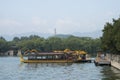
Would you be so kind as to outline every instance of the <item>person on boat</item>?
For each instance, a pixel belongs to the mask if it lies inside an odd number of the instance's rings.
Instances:
[[[86,59],[86,55],[84,53],[82,56],[83,61],[84,60]]]
[[[102,55],[100,56],[103,61],[105,59],[105,55],[104,54],[100,54]]]

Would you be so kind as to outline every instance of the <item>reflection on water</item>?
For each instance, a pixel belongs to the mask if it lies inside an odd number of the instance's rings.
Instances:
[[[73,64],[71,63],[27,63],[27,66],[25,67],[30,68],[34,68],[47,67],[52,67],[52,68],[56,67],[65,66],[69,66]],[[22,64],[24,64],[23,62]]]
[[[1,58],[0,56],[0,80],[120,80],[120,71],[112,67],[106,66],[102,66],[104,67],[98,66],[97,67],[93,64],[95,63],[20,63],[18,58],[16,57],[5,57]]]
[[[101,80],[120,80],[120,71],[118,69],[111,67],[105,66],[101,72],[102,73],[103,73],[104,78]]]

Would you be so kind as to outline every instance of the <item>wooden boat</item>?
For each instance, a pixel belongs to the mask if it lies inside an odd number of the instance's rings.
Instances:
[[[26,63],[64,63],[73,62],[73,60],[69,58],[67,58],[67,56],[63,53],[41,53],[37,54],[31,54],[27,56],[27,59],[24,59],[22,54],[20,57],[20,61]]]
[[[101,52],[100,51],[97,55],[97,56],[94,61],[94,62],[96,66],[103,65],[111,65],[111,61],[107,59],[107,56],[104,56],[106,55]]]
[[[21,54],[20,60],[21,62],[28,63],[62,63],[73,62],[73,60],[72,59],[68,59],[61,53],[57,54],[59,53],[55,54],[57,53],[39,53],[41,54],[34,55],[30,55],[29,54],[28,59],[24,59],[22,55]]]
[[[79,51],[75,52],[76,57],[77,57],[75,61],[73,61],[77,63],[82,62],[91,62],[91,59],[89,55],[84,51]]]
[[[27,54],[27,59],[24,58],[23,55],[20,55],[20,61],[26,63],[67,63],[78,62],[76,63],[81,62],[91,62],[91,59],[86,57],[88,55],[86,53],[82,54],[84,53],[77,54],[72,51],[68,52],[65,52],[69,50],[65,50],[64,52],[58,51],[60,52],[43,53],[40,53],[35,50],[30,50],[32,51],[26,51],[24,54],[28,53]]]
[[[111,65],[111,62],[109,60],[103,59],[105,60],[97,58],[96,58],[94,62],[96,66],[105,65]]]

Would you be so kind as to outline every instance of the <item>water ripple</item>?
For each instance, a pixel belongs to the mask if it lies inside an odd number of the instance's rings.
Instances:
[[[19,58],[17,57],[0,57],[0,80],[120,80],[120,71],[112,67],[106,66],[101,67],[99,66],[96,67],[94,64],[95,63],[78,63],[80,64],[76,63],[41,63],[37,64],[33,63],[35,64],[21,63],[19,62]]]

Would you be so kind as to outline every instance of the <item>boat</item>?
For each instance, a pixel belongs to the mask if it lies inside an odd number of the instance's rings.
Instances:
[[[83,51],[78,50],[80,51],[75,51],[74,56],[75,54],[77,58],[75,58],[77,59],[73,61],[77,63],[82,62],[90,62],[91,64],[91,60],[90,55],[87,54],[87,52]]]
[[[62,53],[56,53],[52,52],[48,53],[39,53],[34,50],[26,52],[29,53],[27,55],[27,59],[24,59],[23,55],[20,55],[20,61],[26,63],[67,63],[70,62],[68,63],[73,62],[72,58],[69,58],[72,56]]]
[[[99,51],[94,61],[95,65],[98,66],[107,65],[111,65],[111,61],[109,60],[105,54],[100,51]]]
[[[91,59],[86,57],[87,55],[87,54],[82,52],[79,54],[78,55],[75,51],[71,51],[67,49],[63,50],[65,51],[57,51],[46,53],[42,53],[35,50],[29,50],[24,53],[25,57],[26,55],[26,60],[22,54],[20,56],[20,61],[26,63],[70,63],[77,62],[75,63],[82,62],[91,62]]]

